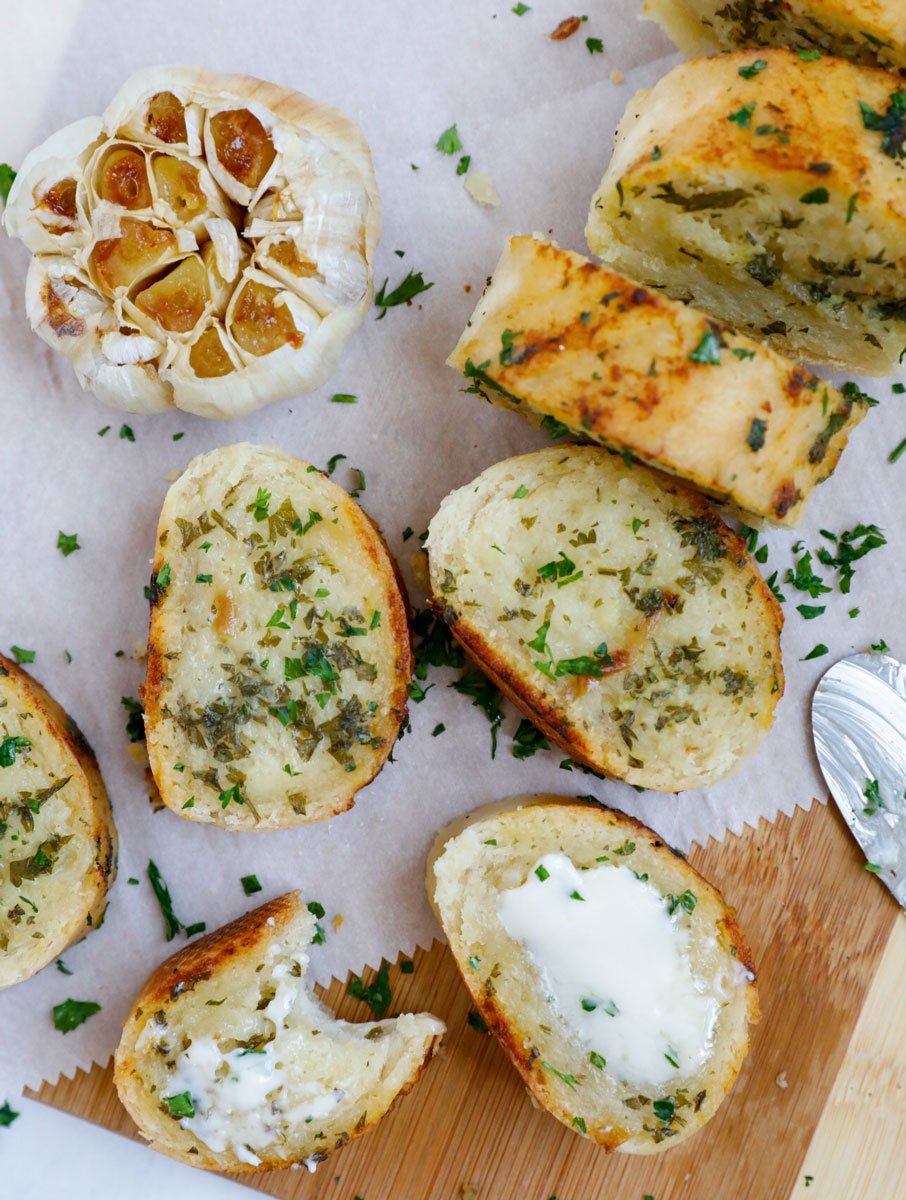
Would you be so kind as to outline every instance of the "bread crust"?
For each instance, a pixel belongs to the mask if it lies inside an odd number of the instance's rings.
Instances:
[[[513,237],[505,249],[491,281],[448,361],[471,380],[469,391],[546,427],[559,441],[564,435],[631,454],[641,462],[676,475],[723,503],[783,525],[797,525],[813,488],[832,474],[851,431],[866,412],[867,399],[852,385],[844,395],[809,371],[699,311],[537,237]]]
[[[581,1114],[588,1136],[607,1151],[641,1154],[660,1153],[689,1137],[713,1116],[735,1080],[748,1049],[748,1027],[760,1018],[754,962],[732,907],[681,855],[640,822],[616,810],[552,795],[529,795],[487,805],[440,831],[428,858],[427,895],[445,932],[458,969],[477,1009],[519,1073],[533,1099],[574,1132]],[[582,1094],[589,1077],[575,1074],[579,1087],[569,1085],[543,1065],[552,1045],[570,1072],[585,1052],[563,1047],[562,1030],[556,1029],[545,1046],[541,1042],[554,1019],[548,1009],[545,1017],[514,1007],[507,981],[521,972],[514,957],[522,953],[515,944],[486,933],[497,973],[489,977],[469,963],[484,953],[481,930],[475,926],[474,904],[489,905],[497,880],[504,872],[511,885],[524,877],[541,854],[569,846],[569,854],[593,861],[602,841],[631,839],[633,849],[626,865],[642,865],[657,887],[679,894],[687,889],[696,895],[695,919],[713,925],[723,951],[739,965],[739,989],[727,1006],[732,1011],[716,1039],[715,1060],[708,1064],[706,1094],[697,1107],[683,1106],[683,1123],[666,1137],[658,1126],[646,1129],[638,1106],[613,1105],[601,1108]],[[622,1087],[623,1098],[633,1101],[632,1088]],[[503,866],[493,867],[491,859],[502,854]],[[692,1082],[681,1090],[691,1093],[699,1084]],[[474,907],[464,912],[467,892]],[[486,881],[482,876],[496,870],[497,874]],[[576,1051],[578,1058],[563,1057]]]
[[[198,457],[169,491],[160,518],[150,592],[151,608],[146,679],[143,690],[150,765],[164,802],[186,819],[214,822],[226,828],[266,830],[329,818],[351,807],[358,791],[373,779],[386,761],[406,715],[412,654],[405,593],[399,572],[377,527],[344,490],[309,465],[273,448],[238,445]],[[252,487],[272,492],[272,513],[285,497],[304,497],[312,526],[299,534],[306,507],[295,525],[241,553],[216,524],[206,536],[221,567],[219,575],[198,539],[179,550],[180,522],[219,511],[221,496]],[[254,682],[238,685],[251,690],[231,739],[233,763],[220,759],[209,729],[207,697],[229,693],[228,679],[249,674]],[[312,721],[325,712],[324,737],[345,746],[345,716],[355,705],[357,739],[340,751],[344,768],[318,744],[297,752],[293,703],[309,705]],[[240,786],[246,804],[223,804],[199,776],[213,769],[223,792],[235,781],[228,774],[235,769],[249,776]],[[302,682],[291,689],[288,662],[303,664],[315,630],[328,650],[313,649],[316,686]],[[269,532],[270,520],[248,521],[244,494],[228,525],[251,524],[251,538]],[[182,727],[172,714],[194,688],[199,696],[188,705],[202,714]],[[271,748],[276,770],[254,752],[257,739]],[[203,754],[195,754],[187,730],[207,740]],[[330,586],[317,589],[309,583],[320,571]],[[169,563],[171,583],[161,588],[158,582]],[[256,583],[254,592],[242,591],[244,577]],[[195,614],[191,632],[183,633],[188,613]],[[278,586],[266,585],[262,562]],[[342,619],[336,605],[358,618]]]
[[[332,1152],[372,1128],[417,1083],[440,1042],[445,1026],[428,1014],[409,1015],[358,1025],[340,1022],[304,989],[305,947],[314,932],[314,917],[307,911],[298,892],[284,894],[184,947],[161,965],[150,976],[134,1001],[114,1057],[114,1080],[119,1098],[152,1148],[186,1164],[204,1169],[246,1173],[303,1164],[312,1170]],[[359,1037],[367,1045],[367,1034],[377,1030],[397,1040],[397,1061],[387,1069],[396,1074],[387,1079],[382,1076],[377,1094],[358,1096],[367,1117],[341,1127],[333,1126],[328,1136],[316,1141],[306,1127],[288,1130],[298,1143],[295,1147],[284,1145],[285,1154],[261,1151],[253,1162],[238,1156],[234,1146],[218,1151],[210,1149],[199,1135],[168,1114],[148,1076],[148,1056],[141,1040],[151,1022],[163,1018],[167,1027],[191,1039],[204,1005],[187,1015],[179,1007],[200,987],[233,986],[247,974],[256,975],[254,964],[285,956],[295,957],[301,965],[298,987],[308,998],[297,997],[297,1007],[316,1013],[322,1039]],[[219,1039],[222,1045],[235,1013],[225,1009],[225,1029]]]
[[[890,73],[825,56],[811,62],[784,48],[734,51],[681,64],[631,101],[618,129],[614,154],[591,205],[586,234],[592,252],[619,270],[678,299],[690,299],[720,319],[763,338],[781,352],[875,375],[895,371],[905,332],[901,263],[906,255],[906,167],[896,114],[902,79]]]
[[[52,890],[30,921],[43,936],[32,940],[29,953],[12,955],[0,951],[0,989],[28,979],[64,951],[102,923],[107,903],[107,894],[116,874],[117,837],[109,800],[94,752],[75,722],[62,707],[25,669],[0,654],[0,693],[9,693],[5,698],[23,706],[48,742],[39,749],[43,758],[52,753],[69,778],[64,801],[70,806],[66,818],[57,812],[62,797],[58,795],[52,833],[78,840],[90,850],[87,870],[78,880],[69,880],[62,892],[54,898]],[[53,890],[54,874],[50,871],[48,885]]]
[[[709,507],[706,500],[679,483],[639,467],[628,468],[603,450],[565,445],[496,464],[471,484],[447,498],[432,522],[427,546],[432,590],[429,603],[474,660],[545,735],[578,762],[606,776],[621,778],[641,787],[673,792],[712,782],[731,771],[740,757],[755,747],[770,725],[783,689],[779,634],[784,622],[779,605],[738,536]],[[538,565],[517,545],[516,536],[507,528],[507,558],[503,582],[475,558],[498,513],[503,520],[516,483],[529,491],[518,499],[534,531],[544,523],[557,524],[555,487],[576,479],[576,502],[568,520],[577,527],[549,540],[546,525],[533,558],[554,560],[562,544],[588,574],[601,569],[597,545],[615,532],[598,524],[607,511],[594,496],[596,488],[615,499],[629,480],[640,485],[624,523],[644,522],[652,545],[663,557],[673,536],[671,520],[690,522],[708,535],[712,555],[738,581],[741,609],[722,611],[725,622],[735,622],[759,647],[747,660],[760,682],[744,688],[759,697],[751,709],[751,740],[737,744],[733,754],[722,758],[716,744],[734,735],[709,703],[697,729],[713,720],[714,752],[693,754],[663,736],[649,743],[643,762],[641,754],[630,754],[640,726],[630,722],[632,732],[619,734],[618,728],[625,723],[624,696],[631,675],[659,668],[674,643],[668,613],[700,604],[698,595],[678,602],[673,611],[668,596],[679,595],[683,588],[665,577],[657,582],[668,607],[642,617],[634,606],[630,614],[615,617],[607,605],[620,605],[620,597],[603,593],[587,601],[603,607],[582,611],[590,647],[605,641],[610,662],[601,662],[599,677],[555,678],[537,667],[546,650],[531,654],[527,643],[533,633],[537,637],[551,601],[559,603],[560,586],[549,587],[539,581],[524,589]],[[515,601],[510,576],[516,577],[530,605],[529,620],[509,616],[507,606]],[[704,600],[694,624],[687,615],[686,635],[693,628],[704,639],[716,617]],[[722,676],[728,690],[741,666],[714,660],[709,670]],[[587,525],[601,528],[594,552],[580,546],[576,534]],[[681,705],[699,692],[701,681],[679,686],[684,698],[668,694],[666,703]],[[606,551],[639,559],[647,547],[612,547],[608,541]],[[624,565],[623,557],[602,573],[612,577]],[[657,715],[657,730],[669,727],[669,714]],[[531,492],[543,483],[545,490],[533,501]],[[557,616],[548,617],[547,637]],[[611,704],[622,720],[607,714]]]

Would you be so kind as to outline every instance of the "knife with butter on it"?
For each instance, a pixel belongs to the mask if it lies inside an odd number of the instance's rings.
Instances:
[[[812,700],[813,736],[821,769],[835,802],[867,858],[866,869],[877,875],[906,909],[906,679],[906,666],[888,654],[862,653],[838,661],[821,677]]]

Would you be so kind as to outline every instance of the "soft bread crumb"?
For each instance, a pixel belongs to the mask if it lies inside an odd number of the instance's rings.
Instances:
[[[334,917],[332,922],[335,930],[339,930],[342,925],[344,921],[344,917],[341,913],[337,913]]]
[[[611,73],[610,77],[612,82],[617,85],[622,84],[625,80],[625,75],[620,69],[614,69]]]
[[[498,207],[501,201],[493,182],[487,174],[481,172],[473,171],[468,176],[465,182],[465,188],[475,201],[483,207]]]
[[[783,1071],[777,1075],[775,1082],[776,1086],[782,1089],[786,1089],[788,1086],[787,1072]]]

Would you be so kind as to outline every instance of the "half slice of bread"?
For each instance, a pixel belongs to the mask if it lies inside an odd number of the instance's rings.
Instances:
[[[150,766],[164,802],[183,817],[240,830],[276,829],[326,818],[351,807],[357,792],[375,776],[389,755],[406,712],[412,655],[405,603],[396,568],[376,527],[350,496],[315,467],[276,449],[239,443],[195,458],[168,492],[160,518],[152,577],[147,679],[143,694]]]
[[[700,312],[539,238],[513,237],[503,253],[492,280],[448,362],[472,380],[470,390],[498,406],[517,410],[558,439],[569,435],[616,449],[688,481],[717,499],[780,524],[796,525],[813,488],[832,473],[850,432],[866,411],[867,399],[853,383],[840,392],[805,369]]]
[[[295,892],[276,899],[189,945],[162,964],[145,983],[128,1018],[115,1057],[114,1079],[121,1100],[153,1148],[191,1165],[209,1169],[245,1172],[301,1164],[312,1170],[332,1152],[375,1125],[416,1082],[444,1033],[444,1024],[429,1014],[404,1014],[394,1018],[358,1024],[337,1020],[311,993],[304,981],[316,921]]]
[[[102,923],[108,890],[115,876],[116,834],[108,798],[93,752],[73,720],[29,674],[0,654],[0,989],[30,978],[74,942]]]
[[[714,52],[765,46],[785,46],[818,58],[822,54],[835,55],[866,66],[878,66],[906,73],[906,28],[901,0],[754,0],[645,0],[643,15],[658,22],[683,53],[690,57]]]
[[[592,804],[541,796],[511,800],[480,810],[440,833],[428,864],[428,893],[474,1004],[525,1081],[532,1097],[564,1124],[610,1150],[646,1155],[669,1149],[691,1135],[713,1116],[736,1078],[748,1048],[748,1025],[760,1017],[754,969],[734,913],[717,891],[649,829],[621,813]]]
[[[592,203],[586,233],[591,250],[611,266],[678,299],[689,300],[731,325],[763,337],[782,352],[877,375],[894,370],[906,342],[906,202],[906,97],[899,76],[828,57],[806,60],[786,48],[738,51],[683,63],[633,98],[619,126],[614,154]]]
[[[567,445],[505,460],[446,498],[431,523],[427,542],[432,606],[482,668],[550,739],[584,765],[644,788],[671,792],[706,785],[728,774],[764,737],[783,689],[779,636],[781,609],[741,541],[700,496],[670,478],[596,448]]]

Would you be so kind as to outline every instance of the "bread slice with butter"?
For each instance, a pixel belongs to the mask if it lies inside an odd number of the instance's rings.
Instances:
[[[0,654],[0,990],[29,978],[102,922],[116,867],[116,834],[109,801],[94,753],[73,720],[39,683],[15,663]]]
[[[732,907],[687,862],[648,828],[616,811],[552,796],[535,796],[490,805],[440,833],[428,863],[427,891],[474,1004],[525,1082],[533,1099],[569,1128],[608,1149],[634,1154],[655,1154],[683,1142],[712,1117],[731,1088],[748,1049],[748,1026],[760,1017],[753,963]]]
[[[430,525],[427,543],[432,606],[479,665],[551,740],[582,764],[641,787],[670,792],[703,786],[724,777],[760,742],[771,723],[784,686],[779,643],[782,612],[742,542],[700,496],[669,477],[625,462],[601,448],[565,445],[499,462],[445,499]]]
[[[906,28],[901,0],[728,0],[645,0],[643,16],[657,21],[682,52],[689,57],[720,51],[765,46],[786,46],[810,56],[835,55],[866,66],[877,66],[906,73]]]
[[[784,48],[732,52],[683,63],[631,100],[618,129],[615,151],[592,203],[586,232],[590,249],[612,267],[677,299],[690,300],[730,325],[762,337],[780,351],[878,375],[895,369],[906,342],[906,287],[902,265],[906,258],[906,93],[898,76],[835,58],[807,59]]]
[[[417,1081],[445,1031],[443,1023],[429,1014],[410,1014],[361,1024],[338,1020],[316,999],[304,982],[316,921],[296,892],[276,899],[189,945],[162,964],[146,982],[134,1004],[115,1055],[114,1078],[120,1098],[151,1147],[185,1163],[206,1169],[247,1172],[301,1164],[312,1170],[331,1153],[376,1124]]]
[[[491,281],[448,361],[471,380],[470,390],[496,405],[518,411],[558,439],[568,436],[605,445],[686,480],[723,502],[781,524],[796,525],[813,488],[831,474],[854,426],[863,417],[869,400],[851,383],[840,392],[804,368],[698,311],[540,238],[510,238]]]
[[[347,493],[315,467],[273,448],[239,443],[195,458],[168,491],[160,519],[150,593],[151,607],[147,678],[143,694],[150,766],[164,802],[183,817],[238,830],[276,829],[327,818],[346,809],[387,760],[405,716],[412,655],[405,602],[395,565],[375,525]]]

